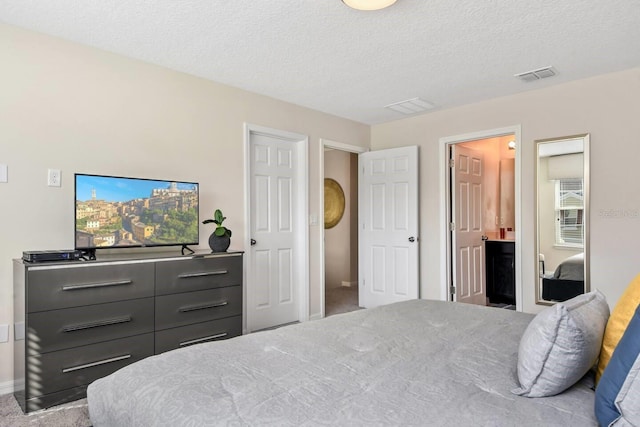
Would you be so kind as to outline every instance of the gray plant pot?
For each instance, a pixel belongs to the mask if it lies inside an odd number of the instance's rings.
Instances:
[[[220,236],[215,235],[215,233],[212,233],[209,238],[209,245],[213,253],[214,252],[226,252],[230,244],[230,237],[226,235]]]

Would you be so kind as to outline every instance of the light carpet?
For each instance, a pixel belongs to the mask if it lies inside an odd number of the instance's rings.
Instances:
[[[325,316],[330,316],[336,314],[349,312],[359,310],[358,301],[358,286],[354,287],[332,287],[334,288],[327,287],[325,290]]]
[[[0,395],[0,426],[8,427],[88,427],[92,425],[89,416],[86,399],[82,399],[72,402],[54,407],[44,410],[35,411],[25,415],[12,394]]]

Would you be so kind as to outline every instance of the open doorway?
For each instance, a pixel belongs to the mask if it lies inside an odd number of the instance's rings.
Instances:
[[[515,309],[515,250],[514,173],[515,151],[514,134],[465,142],[450,145],[451,173],[451,200],[452,240],[451,251],[456,301],[498,307]]]
[[[501,307],[521,310],[520,246],[517,241],[520,234],[519,147],[520,126],[441,139],[443,158],[443,179],[442,198],[444,210],[441,220],[446,234],[446,292],[448,300]]]
[[[330,141],[323,140],[323,166],[321,171],[324,183],[322,206],[324,217],[320,222],[324,229],[323,248],[322,306],[323,316],[327,316],[352,311],[359,309],[358,276],[358,154],[365,151],[362,148]]]
[[[329,149],[325,151],[324,174],[324,208],[325,286],[325,316],[353,311],[358,309],[358,215],[358,177],[357,170],[358,158],[357,154],[335,149]]]

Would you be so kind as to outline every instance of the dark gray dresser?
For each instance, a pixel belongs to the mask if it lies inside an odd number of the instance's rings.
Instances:
[[[243,252],[230,252],[222,254],[156,257],[145,259],[122,259],[76,262],[30,264],[14,259],[14,320],[17,330],[24,329],[24,337],[17,337],[14,346],[14,378],[16,398],[25,413],[85,397],[87,384],[129,364],[151,355],[193,344],[242,335],[242,303]]]

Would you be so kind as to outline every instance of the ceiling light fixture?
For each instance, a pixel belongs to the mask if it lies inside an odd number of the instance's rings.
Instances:
[[[367,11],[383,9],[394,4],[397,0],[342,0],[343,3],[350,7],[354,9]]]

